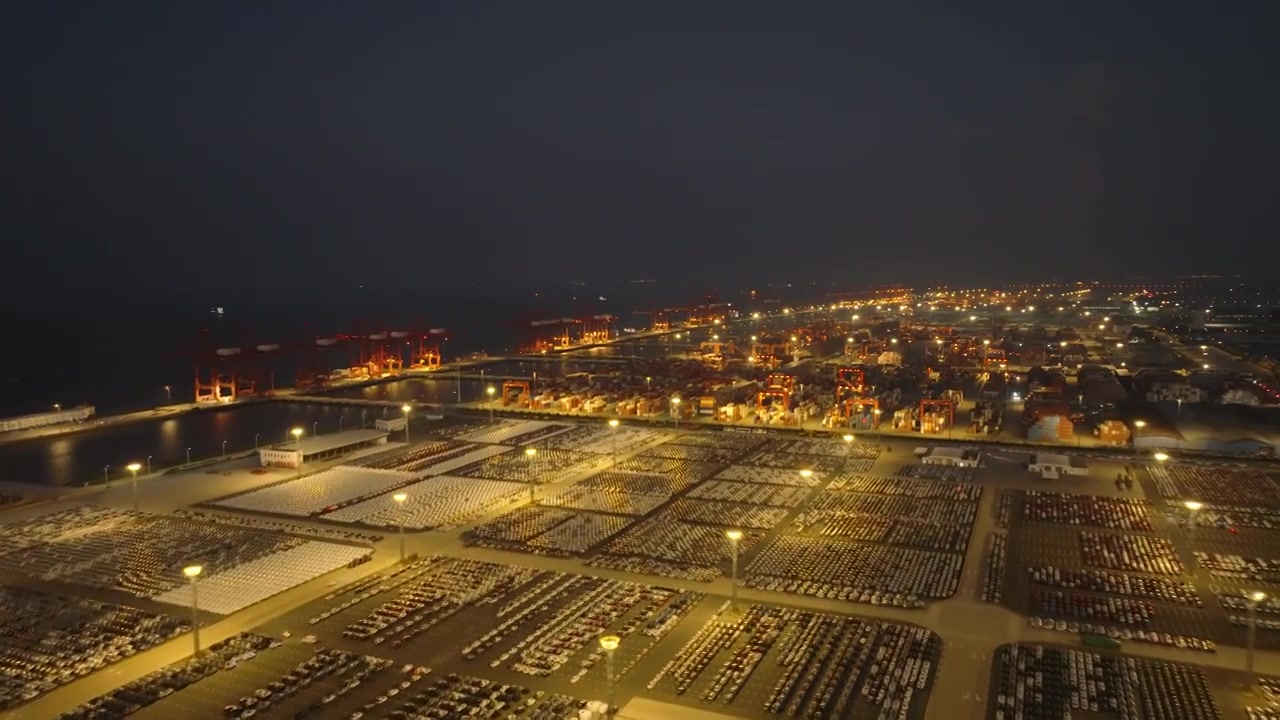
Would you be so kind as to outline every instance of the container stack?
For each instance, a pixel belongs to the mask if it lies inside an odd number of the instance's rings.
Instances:
[[[1070,418],[1064,415],[1044,415],[1028,426],[1026,430],[1026,439],[1036,442],[1057,442],[1070,441],[1074,435],[1074,426]]]
[[[1127,445],[1131,436],[1130,430],[1126,424],[1117,420],[1106,420],[1094,428],[1094,433],[1100,442],[1110,445]]]
[[[975,402],[975,406],[970,412],[970,430],[973,434],[986,435],[998,434],[1002,423],[1002,404],[986,400],[980,400]]]
[[[948,432],[948,414],[945,412],[925,412],[920,419],[920,431],[924,434],[941,434]]]
[[[1251,406],[1257,406],[1261,404],[1260,400],[1256,392],[1249,388],[1236,387],[1232,387],[1225,390],[1217,401],[1222,404],[1237,404]]]
[[[1192,403],[1198,403],[1204,400],[1202,390],[1185,382],[1168,382],[1159,381],[1149,384],[1146,393],[1146,400],[1150,402],[1171,401],[1180,401]]]

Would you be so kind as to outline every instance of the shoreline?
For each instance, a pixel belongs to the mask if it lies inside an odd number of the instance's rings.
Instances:
[[[340,380],[320,391],[299,392],[296,388],[284,388],[276,390],[270,396],[257,396],[226,403],[180,403],[157,406],[152,408],[91,418],[83,422],[52,425],[0,434],[0,447],[32,441],[90,432],[116,426],[149,421],[181,417],[198,412],[220,412],[254,405],[288,401],[292,398],[306,397],[311,402],[358,405],[368,403],[357,398],[342,399],[329,396],[330,391],[369,387],[401,380],[421,379],[437,376],[447,379],[447,374],[509,361],[534,361],[538,358],[658,337],[688,330],[680,328],[672,330],[643,332],[614,339],[554,349],[543,353],[463,359],[444,363],[436,370],[408,370],[393,376],[352,380]],[[437,409],[452,407],[434,403],[422,403],[422,407]]]

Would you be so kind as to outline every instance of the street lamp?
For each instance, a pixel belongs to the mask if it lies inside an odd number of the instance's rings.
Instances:
[[[167,404],[172,405],[171,386],[165,384],[164,389],[167,396]]]
[[[398,511],[399,539],[399,547],[400,563],[405,562],[406,556],[404,528],[405,526],[405,519],[404,504],[407,499],[407,493],[400,492],[393,495],[393,499],[397,505]]]
[[[606,657],[607,686],[608,690],[608,716],[613,718],[615,701],[614,696],[614,654],[620,644],[620,638],[615,635],[608,635],[600,638],[599,643],[601,648],[605,651]]]
[[[1249,604],[1246,664],[1246,672],[1249,676],[1251,684],[1254,680],[1254,657],[1256,638],[1257,614],[1257,606],[1267,598],[1267,594],[1261,591],[1253,591],[1246,594]]]
[[[126,466],[132,475],[131,479],[133,506],[135,511],[139,510],[139,505],[137,487],[137,475],[142,466],[137,462],[133,462]]]
[[[535,486],[532,465],[533,460],[537,453],[536,448],[529,447],[525,449],[527,478],[529,483],[529,498],[531,504],[535,502],[534,487]]]
[[[405,443],[409,444],[409,416],[412,408],[408,403],[402,405],[401,409],[404,415],[405,423]]]
[[[146,464],[148,475],[152,474],[152,466],[151,464],[152,456],[148,455],[146,459]]]
[[[491,423],[494,419],[494,405],[496,389],[492,386],[488,386],[486,389],[486,395],[487,393],[490,412],[490,417]]]
[[[1188,540],[1189,542],[1194,539],[1197,525],[1196,520],[1198,511],[1202,509],[1203,503],[1199,501],[1191,500],[1187,500],[1183,502],[1184,507],[1189,510],[1189,535]]]
[[[183,574],[190,579],[192,599],[191,598],[192,619],[193,649],[194,647],[193,655],[198,656],[200,652],[197,581],[197,580],[203,569],[201,565],[191,565],[183,568]]]
[[[736,612],[738,609],[738,558],[739,542],[744,536],[743,532],[738,529],[729,529],[725,533],[731,544],[731,556],[732,560],[731,569],[731,608]]]
[[[882,412],[880,408],[874,408],[873,412],[876,435],[877,440],[881,439],[880,438],[880,416]]]
[[[674,417],[675,429],[678,430],[679,420],[679,406],[681,401],[679,397],[672,397],[670,401],[671,405],[671,413]]]
[[[297,474],[300,476],[303,462],[303,453],[301,447],[300,440],[304,430],[300,427],[295,427],[290,431],[294,439],[295,447],[298,454],[296,464]]]
[[[226,451],[227,441],[223,439],[222,444],[222,456],[225,457],[226,455]]]
[[[612,456],[611,467],[616,467],[617,455],[617,433],[620,423],[618,419],[609,419],[608,424],[612,430]]]
[[[1135,429],[1133,442],[1136,453],[1138,446],[1138,440],[1140,436],[1140,431],[1146,424],[1145,420],[1137,419],[1133,423]]]

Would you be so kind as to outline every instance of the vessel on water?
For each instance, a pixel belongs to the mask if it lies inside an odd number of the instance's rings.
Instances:
[[[4,418],[0,418],[0,433],[10,432],[85,421],[94,414],[95,408],[91,405],[81,405],[73,408],[59,409],[54,411]]]

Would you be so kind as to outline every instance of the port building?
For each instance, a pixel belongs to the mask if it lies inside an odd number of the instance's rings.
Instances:
[[[389,435],[386,431],[374,429],[360,429],[301,439],[297,441],[259,450],[260,463],[264,467],[281,467],[296,468],[313,461],[333,459],[357,450],[387,443]]]

